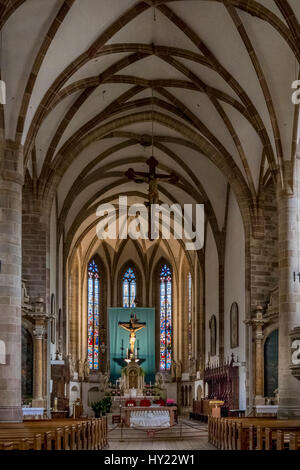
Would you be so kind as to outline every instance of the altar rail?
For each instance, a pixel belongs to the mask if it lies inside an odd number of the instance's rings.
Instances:
[[[300,419],[290,420],[278,420],[274,418],[251,417],[243,418],[219,418],[209,417],[208,424],[208,438],[209,442],[219,449],[226,450],[282,450],[286,449],[293,450],[300,450]]]
[[[0,423],[0,450],[100,450],[107,446],[108,425],[106,417],[91,419],[78,419],[42,420],[26,421],[22,423]]]

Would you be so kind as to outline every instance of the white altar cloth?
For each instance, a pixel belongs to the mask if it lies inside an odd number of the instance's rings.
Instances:
[[[130,417],[130,427],[136,427],[157,428],[166,428],[170,427],[170,415],[168,411],[164,410],[154,409],[156,410],[138,411],[132,411]]]
[[[39,408],[25,407],[27,408],[22,408],[23,416],[32,416],[41,417],[42,419],[44,412],[44,408]]]

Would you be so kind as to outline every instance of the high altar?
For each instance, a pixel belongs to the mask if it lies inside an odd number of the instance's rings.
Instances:
[[[146,322],[140,322],[136,315],[132,313],[129,322],[123,322],[119,321],[118,326],[129,332],[129,336],[130,350],[128,349],[124,360],[128,364],[122,370],[121,383],[121,387],[123,394],[133,397],[143,395],[143,393],[145,382],[144,377],[144,373],[139,363],[140,359],[138,356],[137,350],[135,349],[136,337],[137,332],[145,328],[146,328]]]
[[[146,384],[154,384],[155,380],[155,310],[152,308],[136,308],[132,309],[124,308],[109,308],[110,353],[110,382],[120,390],[121,395],[130,396],[135,395],[140,397],[145,389]]]

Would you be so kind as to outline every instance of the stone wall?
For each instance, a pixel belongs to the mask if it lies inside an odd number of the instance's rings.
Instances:
[[[278,215],[276,189],[274,184],[271,181],[264,189],[262,206],[263,208],[264,230],[264,238],[260,239],[250,239],[250,300],[251,316],[255,309],[258,304],[264,306],[269,299],[269,294],[272,288],[278,285]]]
[[[22,211],[22,277],[25,281],[29,296],[32,298],[42,297],[49,306],[49,268],[47,259],[49,251],[49,228],[47,210],[43,208],[34,197],[33,190],[27,180],[23,188]]]

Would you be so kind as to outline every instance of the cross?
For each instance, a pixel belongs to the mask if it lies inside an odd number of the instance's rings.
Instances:
[[[146,328],[146,322],[139,322],[139,320],[136,316],[136,313],[135,315],[131,314],[129,322],[121,322],[119,321],[118,325],[130,333],[129,342],[130,340],[130,358],[134,358],[135,354],[134,350],[134,346],[136,339],[136,333],[140,330],[144,328]]]
[[[148,222],[149,230],[148,234],[151,235],[151,204],[158,204],[159,200],[158,181],[163,180],[172,184],[176,184],[179,180],[179,176],[174,173],[166,174],[156,173],[156,167],[158,166],[158,162],[152,155],[146,162],[149,167],[149,172],[142,172],[136,171],[132,168],[130,168],[125,172],[125,176],[129,179],[139,184],[146,182],[149,186],[148,191]],[[150,241],[154,239],[149,236]]]

